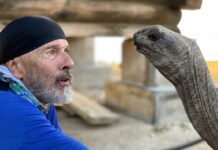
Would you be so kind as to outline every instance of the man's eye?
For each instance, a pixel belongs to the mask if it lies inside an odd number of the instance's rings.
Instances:
[[[50,50],[46,53],[51,54],[56,54],[57,52],[57,50],[53,49],[51,50]]]
[[[65,49],[65,52],[69,54],[70,53],[70,49],[66,48],[68,49]]]

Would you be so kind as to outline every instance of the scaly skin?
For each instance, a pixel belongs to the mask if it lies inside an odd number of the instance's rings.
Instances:
[[[164,27],[159,25],[154,25],[146,28],[134,34],[134,42],[139,52],[145,55],[156,68],[175,86],[180,97],[182,101],[187,114],[194,127],[201,137],[214,149],[218,149],[218,95],[215,86],[212,81],[211,77],[208,71],[207,65],[196,42],[186,37],[172,31]]]

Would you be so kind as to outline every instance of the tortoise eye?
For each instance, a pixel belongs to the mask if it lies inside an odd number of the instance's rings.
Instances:
[[[160,36],[158,33],[150,33],[152,34],[148,34],[148,39],[152,41],[156,41],[159,40]]]

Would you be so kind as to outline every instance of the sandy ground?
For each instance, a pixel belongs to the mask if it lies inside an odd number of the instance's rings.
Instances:
[[[83,121],[80,117],[70,117],[65,114],[62,110],[58,110],[58,115],[61,127],[65,133],[75,138],[88,146],[92,150],[159,150],[166,149],[183,144],[187,142],[193,141],[199,138],[199,136],[193,128],[191,124],[187,118],[180,100],[175,98],[174,100],[166,101],[162,108],[161,119],[157,125],[151,125],[143,121],[129,116],[123,113],[118,113],[121,115],[121,119],[117,123],[107,126],[92,126]],[[211,149],[206,142],[203,142],[186,149],[189,150],[211,150]],[[102,102],[101,98],[103,98],[103,94],[96,94],[101,96],[98,101]],[[92,93],[97,93],[96,92],[90,92]],[[93,97],[94,95],[90,95]]]

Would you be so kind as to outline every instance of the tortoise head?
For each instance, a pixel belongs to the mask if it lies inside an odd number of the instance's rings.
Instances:
[[[150,26],[144,29],[139,31],[134,34],[134,44],[135,44],[138,51],[146,56],[150,61],[162,74],[167,75],[171,74],[176,73],[176,72],[180,66],[185,54],[186,54],[190,51],[193,40],[192,40],[188,38],[159,25],[153,25],[155,26]]]

